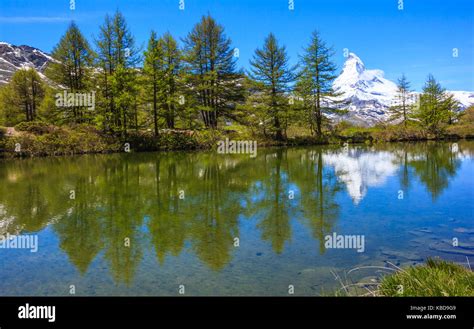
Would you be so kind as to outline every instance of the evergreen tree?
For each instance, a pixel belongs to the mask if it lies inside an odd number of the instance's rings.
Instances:
[[[21,109],[15,102],[15,95],[12,88],[10,83],[0,87],[0,126],[11,126],[15,124],[24,120],[24,117]]]
[[[164,76],[162,71],[162,63],[163,55],[162,48],[155,32],[153,30],[148,43],[148,47],[144,54],[144,78],[148,88],[152,96],[153,117],[154,133],[156,137],[158,134],[158,118],[159,94],[162,84]]]
[[[114,112],[114,106],[113,95],[110,90],[111,78],[115,70],[115,63],[113,59],[113,22],[109,15],[106,15],[103,25],[99,27],[100,31],[99,36],[96,40],[97,54],[98,54],[97,61],[97,65],[100,69],[101,78],[99,80],[101,91],[100,99],[101,101],[101,114],[96,118],[99,124],[101,124],[105,132],[111,130],[112,116]]]
[[[397,94],[395,97],[395,104],[389,108],[390,116],[390,121],[399,121],[406,127],[408,121],[410,116],[413,109],[413,104],[410,103],[411,97],[411,91],[410,84],[408,80],[404,74],[398,79],[397,86]]]
[[[436,81],[434,77],[430,74],[428,77],[419,100],[419,107],[417,111],[416,116],[419,120],[422,127],[432,134],[438,135],[442,132],[443,124],[447,123],[449,119],[449,110],[447,106],[447,98],[448,96],[444,88]]]
[[[179,100],[178,89],[182,87],[180,82],[181,62],[181,52],[176,41],[170,33],[165,33],[160,40],[163,51],[163,66],[164,78],[163,76],[164,88],[163,92],[164,98],[164,115],[167,127],[171,129],[175,128],[175,120],[178,113],[177,112],[179,105]]]
[[[50,63],[45,73],[49,78],[60,86],[64,86],[68,93],[92,93],[91,78],[93,67],[94,54],[90,47],[88,42],[82,34],[76,24],[73,21],[52,52],[52,57],[56,60]],[[78,106],[74,106],[64,113],[66,118],[71,118],[76,122],[83,122],[88,120],[87,115],[87,110]]]
[[[137,112],[136,104],[138,95],[137,80],[137,71],[119,65],[111,78],[111,91],[114,96],[115,116],[115,126],[118,132],[120,132],[122,137],[127,136],[127,129],[137,125]]]
[[[297,80],[296,90],[296,94],[302,101],[312,133],[316,132],[317,137],[322,137],[322,127],[323,119],[329,120],[323,115],[328,114],[343,114],[344,112],[338,106],[339,102],[335,101],[335,97],[342,95],[334,91],[332,85],[337,76],[336,72],[337,66],[332,62],[331,58],[335,53],[322,39],[317,31],[313,32],[310,44],[304,49],[304,53],[300,60],[301,70]]]
[[[166,33],[159,39],[157,39],[156,33],[152,32],[149,40],[147,52],[145,50],[144,73],[144,77],[147,91],[152,95],[153,117],[155,136],[158,134],[158,128],[159,108],[160,108],[168,128],[173,129],[175,126],[175,121],[179,104],[178,86],[180,86],[180,70],[181,54],[176,41],[170,33]]]
[[[126,23],[124,16],[118,10],[112,18],[107,15],[103,24],[100,28],[100,33],[96,43],[98,56],[97,61],[101,71],[101,78],[100,80],[103,112],[99,120],[105,130],[110,130],[125,135],[130,117],[134,116],[134,104],[133,100],[136,96],[132,94],[137,90],[133,86],[136,82],[136,75],[135,66],[140,60],[134,39]]]
[[[5,123],[9,125],[14,125],[23,121],[32,121],[37,119],[39,107],[44,96],[44,84],[35,69],[29,68],[27,69],[21,69],[15,72],[9,84],[2,88],[0,100],[1,100],[0,108],[3,108],[4,113],[3,115]]]
[[[452,94],[447,94],[447,96],[444,101],[444,105],[448,113],[448,117],[447,124],[451,125],[457,122],[463,113],[460,111],[461,107],[461,106],[460,102],[456,100]]]
[[[252,60],[250,62],[251,66],[249,77],[255,82],[256,90],[258,94],[255,105],[264,110],[261,122],[264,127],[268,121],[272,121],[273,125],[272,129],[277,140],[283,140],[283,127],[289,105],[287,94],[290,90],[289,83],[295,80],[295,75],[292,73],[295,68],[291,68],[288,63],[288,56],[284,46],[279,46],[278,42],[274,35],[270,33],[265,40],[263,48],[256,50]]]
[[[243,91],[240,82],[242,75],[235,70],[236,61],[233,55],[234,51],[231,47],[231,40],[224,34],[224,28],[215,21],[210,15],[202,17],[201,21],[197,24],[194,27],[184,40],[184,59],[186,63],[187,81],[193,102],[197,104],[197,108],[200,112],[205,126],[211,128],[217,128],[218,120],[220,116],[230,117],[238,101],[242,100]]]

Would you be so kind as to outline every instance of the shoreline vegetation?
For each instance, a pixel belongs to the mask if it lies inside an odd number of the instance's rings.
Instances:
[[[370,280],[363,279],[359,282],[353,283],[340,281],[341,287],[335,293],[336,296],[352,297],[354,296],[409,297],[449,297],[474,296],[474,274],[468,262],[468,268],[454,262],[445,260],[438,258],[428,258],[425,263],[402,268],[389,263],[390,267],[380,267],[379,271],[386,273],[379,278],[368,277]],[[348,272],[364,269],[363,267],[354,269]]]
[[[425,264],[418,266],[412,266],[404,269],[400,269],[396,273],[384,277],[378,289],[380,295],[389,297],[404,296],[431,297],[440,296],[446,297],[449,296],[474,296],[474,272],[470,269],[455,263],[438,259],[428,259]]]
[[[30,68],[18,69],[7,84],[0,88],[0,157],[22,157],[95,153],[208,149],[217,147],[217,142],[226,139],[255,141],[260,146],[337,144],[474,138],[474,107],[463,110],[461,104],[429,74],[421,93],[414,92],[407,77],[403,74],[398,80],[397,93],[386,111],[387,119],[371,127],[363,127],[344,121],[350,104],[343,94],[332,87],[339,71],[333,61],[335,52],[316,30],[311,34],[299,56],[297,65],[291,66],[286,49],[271,32],[255,51],[247,70],[236,67],[240,49],[234,47],[223,26],[209,15],[203,16],[186,36],[178,41],[169,31],[160,36],[151,30],[146,47],[138,47],[123,14],[118,11],[106,16],[91,44],[73,21],[51,53],[51,59],[43,73]]]
[[[374,127],[361,127],[352,125],[346,122],[341,122],[335,126],[333,131],[326,132],[319,138],[310,134],[302,127],[291,127],[289,135],[286,139],[279,141],[254,131],[242,125],[235,125],[229,126],[224,129],[197,130],[160,129],[157,137],[151,131],[132,131],[127,134],[127,139],[105,133],[93,126],[84,124],[58,126],[39,121],[23,122],[14,127],[0,127],[0,158],[27,157],[60,156],[88,154],[100,154],[128,152],[166,151],[181,150],[210,150],[217,149],[219,142],[227,139],[235,141],[250,140],[255,141],[259,147],[324,145],[369,144],[400,142],[474,140],[474,120],[471,121],[464,120],[452,126],[442,135],[437,136],[428,134],[416,127],[409,128],[394,126],[379,125]],[[470,107],[466,112],[466,117],[474,117],[474,108]]]

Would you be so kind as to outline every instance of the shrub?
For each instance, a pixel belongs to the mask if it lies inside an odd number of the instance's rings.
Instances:
[[[196,142],[200,147],[209,149],[216,148],[217,146],[218,141],[223,140],[227,137],[230,138],[222,132],[217,130],[203,130],[196,132],[195,136]]]
[[[17,131],[21,131],[28,132],[34,134],[40,135],[48,133],[50,133],[55,130],[55,126],[49,124],[44,122],[38,121],[32,121],[28,122],[22,122],[16,125],[15,128]]]
[[[413,125],[409,125],[405,126],[400,124],[401,125],[387,125],[382,129],[378,129],[373,132],[372,135],[376,140],[387,141],[407,141],[422,140],[428,137],[423,130],[418,127]]]
[[[184,132],[176,132],[172,133],[159,134],[159,143],[160,149],[170,150],[173,149],[178,149],[182,150],[189,149],[194,149],[198,148],[198,144],[194,136],[188,134]]]
[[[169,150],[178,150],[195,149],[199,147],[199,144],[193,133],[186,131],[180,131],[175,130],[171,131],[167,131],[161,132],[156,138],[152,132],[130,132],[125,140],[123,140],[123,143],[129,143],[133,151],[146,151]]]
[[[26,156],[41,155],[42,151],[41,151],[43,146],[39,143],[34,135],[26,135],[22,136],[17,136],[4,139],[4,142],[2,146],[2,151],[7,152],[7,154],[1,154],[4,155],[10,154],[8,155]],[[19,146],[19,150],[17,152],[17,145]]]
[[[48,133],[38,134],[29,133],[3,139],[0,148],[4,152],[3,156],[7,155],[20,156],[36,156],[59,155],[68,155],[88,153],[96,153],[115,152],[120,150],[120,144],[118,140],[110,136],[103,136],[94,128],[83,126],[73,130],[66,127],[54,127]],[[20,145],[19,152],[16,145]]]
[[[129,132],[127,138],[121,143],[129,143],[133,151],[154,151],[159,150],[158,141],[151,132],[138,132],[132,131],[134,132]]]
[[[474,106],[471,106],[463,112],[459,120],[456,124],[448,126],[446,130],[448,134],[466,138],[474,138]]]

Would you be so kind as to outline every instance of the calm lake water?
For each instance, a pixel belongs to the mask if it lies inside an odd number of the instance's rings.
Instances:
[[[259,149],[256,159],[245,155],[224,155],[213,152],[116,154],[0,161],[0,235],[37,234],[38,252],[25,249],[0,249],[0,295],[68,295],[73,284],[77,295],[177,295],[180,285],[184,285],[186,295],[288,295],[289,285],[294,285],[294,295],[327,295],[341,288],[341,284],[375,279],[395,266],[413,265],[435,256],[461,263],[474,262],[474,142],[463,141],[456,143],[425,143],[372,146],[281,148]],[[325,248],[325,236],[334,235],[358,235],[364,238],[364,252],[351,248]]]

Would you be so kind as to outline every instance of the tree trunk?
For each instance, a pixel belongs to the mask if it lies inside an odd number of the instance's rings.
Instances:
[[[154,83],[153,86],[153,111],[154,129],[154,136],[156,137],[158,136],[158,132],[157,113],[157,99],[156,95],[157,91],[156,83]]]

